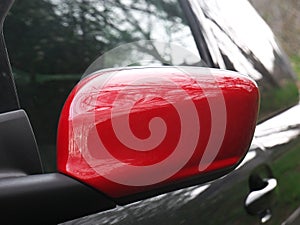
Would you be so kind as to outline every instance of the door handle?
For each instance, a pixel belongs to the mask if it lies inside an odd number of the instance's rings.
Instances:
[[[274,178],[268,178],[270,179],[265,179],[261,180],[266,184],[261,189],[252,191],[249,193],[245,201],[245,207],[248,213],[252,215],[258,215],[260,220],[260,223],[265,223],[270,220],[272,216],[271,212],[272,198],[273,200],[272,194],[275,189],[277,186],[277,180]]]
[[[273,191],[277,186],[277,180],[275,178],[272,178],[268,179],[264,179],[264,180],[267,184],[263,189],[259,190],[257,190],[250,192],[246,199],[245,204],[246,207],[250,206],[252,204],[263,197],[264,196],[269,193]]]

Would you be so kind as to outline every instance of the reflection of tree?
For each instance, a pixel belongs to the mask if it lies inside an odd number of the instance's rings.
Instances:
[[[42,64],[41,62],[49,60],[47,56],[55,57],[55,53],[50,47],[55,39],[59,40],[60,27],[56,25],[59,18],[54,12],[54,6],[50,3],[44,0],[33,0],[31,1],[19,1],[13,6],[13,10],[9,15],[6,21],[4,30],[8,48],[14,67],[26,70],[31,73],[33,79],[35,78],[35,74],[43,70],[52,71],[48,64]]]
[[[61,108],[71,89],[76,83],[79,76],[74,75],[82,74],[93,61],[105,52],[122,44],[149,38],[167,42],[171,40],[178,41],[185,40],[188,34],[189,39],[186,43],[191,44],[191,34],[182,18],[178,3],[173,0],[156,1],[152,0],[128,0],[124,1],[96,0],[34,0],[26,1],[20,0],[16,2],[6,21],[5,28],[6,40],[13,68],[17,73],[19,94],[22,106],[30,116],[42,154],[45,159],[47,171],[54,171],[54,164],[48,164],[49,158],[55,161],[55,145],[57,122]],[[131,65],[139,65],[134,59],[140,60],[145,53],[158,61],[168,62],[170,57],[151,43],[134,46],[127,51],[122,51],[105,60],[110,65],[115,66],[122,65],[127,62]],[[27,82],[27,74],[31,74],[31,80],[34,84]]]
[[[179,33],[185,26],[177,1],[168,1],[140,0],[124,1],[118,0],[114,1],[98,0],[32,0],[30,1],[16,1],[16,2],[7,20],[5,33],[10,54],[14,67],[31,74],[33,81],[36,74],[47,74],[82,73],[95,58],[112,48],[124,43],[140,40],[156,39],[161,34],[153,28],[159,23],[161,32],[166,40],[161,40],[168,42],[174,40],[173,33]],[[148,54],[150,54],[159,61],[168,61],[162,53],[158,51],[154,45],[149,42],[144,46],[140,46],[141,50]],[[124,53],[124,57],[128,57],[128,53]]]

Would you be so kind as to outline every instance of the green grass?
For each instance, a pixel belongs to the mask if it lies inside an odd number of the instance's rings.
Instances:
[[[299,186],[300,176],[300,143],[299,143],[291,149],[282,157],[273,163],[273,171],[275,175],[275,177],[277,173],[279,182],[281,182],[281,190],[284,194],[281,195],[281,201],[287,205],[293,206],[295,207],[299,206],[300,198],[300,188],[294,188]]]
[[[279,110],[280,109],[287,108],[293,105],[298,102],[298,89],[294,82],[295,81],[287,81],[285,84],[280,87],[275,87],[267,91],[263,91],[263,89],[260,90],[261,95],[260,114],[260,119],[263,118],[267,117],[271,114]]]
[[[290,145],[285,147],[285,151],[283,155],[273,162],[272,166],[272,170],[274,174],[278,181],[277,196],[276,198],[277,202],[277,209],[276,213],[281,215],[277,218],[282,218],[288,215],[292,212],[299,207],[300,201],[300,190],[299,186],[300,176],[300,142],[298,137],[296,143]]]
[[[292,66],[298,77],[298,80],[300,80],[300,56],[296,55],[297,56],[293,56],[290,58],[292,65]]]
[[[56,81],[56,82],[63,81],[79,81],[82,75],[80,74],[36,74],[35,78],[35,82],[40,84],[42,83]],[[18,84],[19,83],[30,83],[30,80],[31,78],[29,73],[15,69],[13,69],[14,76],[16,79]]]

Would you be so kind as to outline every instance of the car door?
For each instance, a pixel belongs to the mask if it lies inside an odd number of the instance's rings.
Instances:
[[[200,49],[203,56],[208,50],[207,61],[210,65],[238,71],[249,75],[256,80],[260,88],[262,100],[259,121],[253,141],[248,153],[239,166],[230,174],[213,182],[169,193],[111,211],[86,217],[77,221],[71,221],[67,224],[79,223],[94,224],[112,223],[117,224],[133,224],[137,222],[141,224],[256,224],[264,223],[275,224],[297,224],[298,208],[300,206],[298,189],[299,181],[297,173],[299,169],[298,156],[300,152],[299,105],[297,105],[298,94],[293,73],[286,57],[274,39],[273,34],[247,1],[190,1],[192,11],[186,6],[187,13],[195,13],[195,18],[189,18],[194,34],[200,29],[205,43]],[[257,36],[257,32],[265,32]],[[234,17],[236,10],[240,11]]]
[[[250,170],[244,179],[248,179],[250,191],[257,189],[251,183],[257,175],[262,179],[267,179],[271,177],[277,179],[278,185],[274,199],[273,207],[268,208],[269,212],[264,212],[258,209],[257,214],[261,219],[270,212],[270,223],[275,224],[280,224],[293,214],[292,219],[287,220],[290,222],[296,217],[297,213],[292,214],[299,206],[297,186],[297,177],[294,173],[298,170],[299,164],[290,159],[300,153],[299,152],[299,105],[295,106],[276,117],[275,115],[298,103],[298,92],[295,80],[295,76],[285,55],[270,29],[260,17],[248,1],[228,1],[224,2],[216,0],[217,1],[191,1],[192,7],[206,38],[212,56],[219,67],[234,70],[247,74],[256,80],[260,88],[261,98],[260,114],[256,131],[253,143],[260,147],[266,159],[258,168]],[[291,177],[286,175],[291,173]],[[255,161],[254,157],[251,161]],[[251,154],[251,149],[248,154]]]

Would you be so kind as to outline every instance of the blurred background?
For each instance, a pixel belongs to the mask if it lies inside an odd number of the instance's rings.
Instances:
[[[293,67],[299,78],[300,78],[300,1],[296,0],[250,0],[250,1],[254,7],[269,25],[273,31],[278,40],[289,57],[291,61]]]

